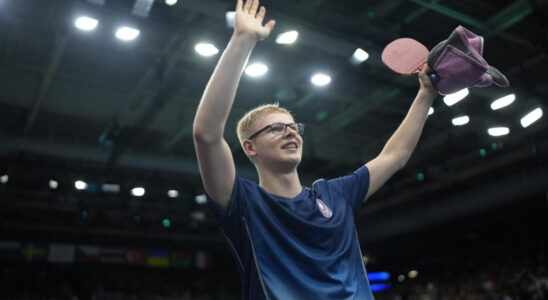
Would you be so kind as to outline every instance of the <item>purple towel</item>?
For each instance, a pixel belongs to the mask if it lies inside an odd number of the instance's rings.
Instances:
[[[507,78],[498,70],[487,63],[483,57],[483,37],[477,35],[459,25],[451,34],[449,38],[441,42],[432,49],[427,59],[427,63],[435,72],[439,76],[439,80],[434,83],[440,94],[450,94],[469,87],[476,86],[482,87],[491,85],[493,83],[499,86],[506,87],[509,85]]]

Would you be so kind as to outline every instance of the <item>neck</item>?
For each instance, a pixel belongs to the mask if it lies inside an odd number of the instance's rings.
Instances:
[[[271,194],[288,198],[293,198],[301,193],[302,189],[296,168],[291,171],[287,172],[277,172],[272,170],[262,169],[258,169],[259,177],[259,185],[266,191]]]

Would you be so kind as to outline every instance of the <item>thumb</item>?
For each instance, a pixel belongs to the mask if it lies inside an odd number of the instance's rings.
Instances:
[[[275,25],[276,21],[275,20],[271,20],[263,26],[267,29],[268,29],[269,33],[272,31]]]

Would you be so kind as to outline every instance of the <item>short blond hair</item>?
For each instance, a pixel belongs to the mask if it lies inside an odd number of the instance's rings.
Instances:
[[[293,117],[290,111],[284,108],[280,107],[278,103],[271,104],[264,104],[253,109],[249,111],[238,121],[237,128],[237,135],[241,145],[243,148],[243,141],[253,134],[253,124],[261,117],[267,114],[272,113],[285,113]]]

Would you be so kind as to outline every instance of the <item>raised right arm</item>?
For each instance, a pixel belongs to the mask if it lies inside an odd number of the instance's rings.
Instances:
[[[235,167],[231,151],[223,136],[227,119],[233,103],[242,72],[252,51],[258,40],[268,37],[276,22],[270,21],[263,26],[262,22],[265,14],[265,8],[261,7],[257,13],[259,5],[258,0],[249,0],[243,5],[242,0],[238,0],[236,10],[234,32],[213,73],[207,85],[198,107],[193,126],[193,137],[202,179],[207,194],[227,213],[235,178]]]

